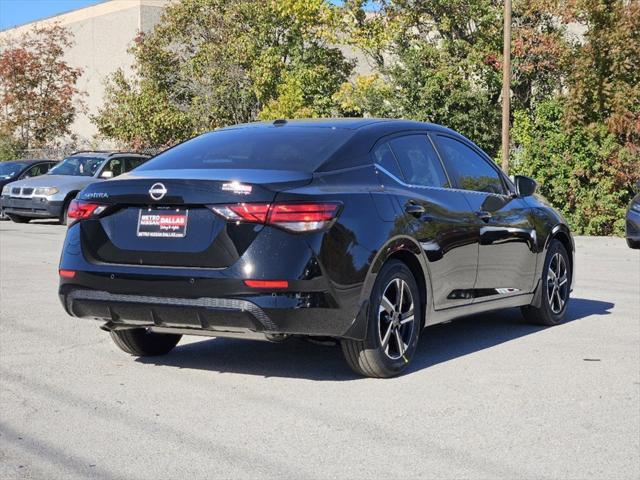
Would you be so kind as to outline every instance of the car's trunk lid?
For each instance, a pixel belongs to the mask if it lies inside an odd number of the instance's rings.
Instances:
[[[224,268],[234,263],[244,252],[259,233],[262,225],[230,223],[212,212],[209,205],[244,203],[271,203],[278,192],[307,184],[312,178],[311,173],[271,170],[185,170],[133,172],[129,175],[90,186],[81,193],[80,200],[99,203],[111,208],[99,219],[84,221],[82,225],[83,248],[87,257],[97,262],[144,265],[215,268]]]

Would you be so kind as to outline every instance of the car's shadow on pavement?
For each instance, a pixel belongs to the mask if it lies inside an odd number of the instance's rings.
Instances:
[[[155,364],[180,368],[244,374],[268,377],[286,377],[325,381],[337,381],[360,379],[347,366],[339,347],[327,347],[296,339],[280,343],[220,338],[214,338],[177,346],[170,354],[159,357],[138,358],[138,363]],[[546,328],[525,323],[519,309],[508,309],[466,317],[444,324],[434,325],[422,331],[418,348],[407,374],[537,332]],[[608,315],[615,304],[608,302],[577,298],[570,301],[566,323],[594,316]]]

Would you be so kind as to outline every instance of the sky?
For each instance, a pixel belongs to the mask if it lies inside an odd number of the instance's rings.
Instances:
[[[0,0],[0,30],[2,30],[26,23],[72,10],[99,3],[102,0]]]

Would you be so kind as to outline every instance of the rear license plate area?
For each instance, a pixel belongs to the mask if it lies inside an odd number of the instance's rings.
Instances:
[[[184,209],[141,209],[139,213],[137,225],[137,237],[166,238],[182,238],[186,236],[188,220],[188,210]]]

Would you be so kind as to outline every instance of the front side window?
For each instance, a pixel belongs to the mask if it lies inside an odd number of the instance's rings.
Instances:
[[[48,167],[47,164],[37,164],[29,169],[23,174],[22,178],[28,178],[42,175],[48,171]]]
[[[406,136],[394,138],[389,142],[402,171],[405,179],[407,183],[414,185],[434,187],[448,187],[448,180],[441,163],[434,149],[426,135],[409,135]]]
[[[453,138],[446,136],[438,135],[436,140],[446,166],[450,174],[454,177],[457,187],[461,189],[497,194],[505,194],[502,180],[497,170],[490,165],[488,161],[472,149],[463,143]]]
[[[121,175],[124,171],[124,166],[125,158],[116,158],[110,160],[105,167],[101,173],[101,175],[106,177],[105,172],[111,172],[111,177],[115,177]]]
[[[84,176],[89,177],[94,176],[103,162],[104,162],[104,158],[79,156],[80,157],[67,157],[49,171],[48,173],[52,175]]]

